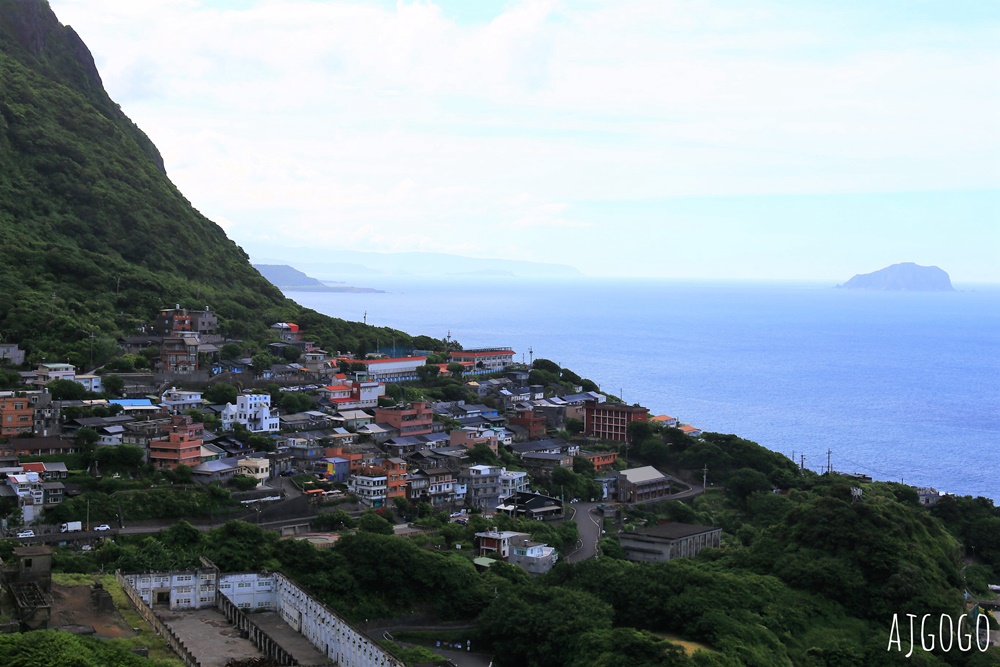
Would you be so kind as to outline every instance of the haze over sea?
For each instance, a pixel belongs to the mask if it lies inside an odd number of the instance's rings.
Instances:
[[[443,339],[448,332],[465,347],[510,345],[520,357],[548,358],[598,382],[603,390],[708,431],[734,433],[792,457],[815,470],[825,469],[829,449],[833,468],[959,494],[1000,498],[1000,285],[957,285],[954,293],[873,292],[833,289],[829,283],[725,283],[591,279],[561,282],[542,282],[508,278],[478,279],[463,277],[448,279],[368,277],[363,284],[388,291],[384,294],[286,292],[295,301],[328,315],[370,323]]]

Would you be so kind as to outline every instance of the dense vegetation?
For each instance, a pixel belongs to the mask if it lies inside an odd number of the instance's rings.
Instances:
[[[31,359],[68,360],[79,365],[103,363],[117,352],[116,337],[132,332],[161,308],[179,303],[188,308],[213,307],[227,336],[263,341],[268,322],[296,321],[327,350],[371,351],[393,338],[400,346],[415,344],[407,333],[329,318],[287,300],[249,264],[247,256],[215,224],[197,212],[168,179],[156,148],[105,93],[90,53],[71,28],[61,26],[44,0],[0,0],[0,244],[5,252],[0,267],[0,332],[6,341],[21,343]],[[426,340],[415,346],[431,348]]]

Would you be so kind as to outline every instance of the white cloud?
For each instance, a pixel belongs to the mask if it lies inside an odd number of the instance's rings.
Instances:
[[[458,25],[430,2],[400,2],[394,9],[343,1],[271,0],[246,9],[214,9],[212,1],[51,0],[60,19],[75,26],[94,53],[109,92],[158,145],[178,186],[207,216],[231,220],[226,230],[242,244],[265,237],[276,223],[291,237],[363,249],[408,248],[455,251],[457,234],[473,223],[485,229],[562,230],[584,239],[590,227],[575,212],[587,202],[699,195],[786,194],[996,187],[1000,169],[1000,92],[988,85],[1000,67],[1000,57],[988,40],[957,25],[907,30],[891,25],[862,32],[850,18],[820,7],[731,9],[709,3],[657,0],[584,3],[529,0],[513,3],[489,24]],[[503,247],[463,238],[461,246],[479,255]]]

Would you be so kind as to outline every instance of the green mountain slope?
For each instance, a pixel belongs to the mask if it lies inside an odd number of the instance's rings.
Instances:
[[[329,350],[374,349],[376,339],[409,341],[408,335],[328,318],[294,304],[250,266],[246,254],[215,224],[197,212],[168,179],[157,149],[105,93],[90,52],[72,29],[61,25],[44,0],[0,0],[0,305],[0,338],[24,344],[33,358],[82,360],[95,333],[98,360],[114,352],[114,338],[150,318],[158,308],[179,303],[186,307],[210,306],[219,314],[225,334],[252,339],[263,339],[268,321],[297,321]]]

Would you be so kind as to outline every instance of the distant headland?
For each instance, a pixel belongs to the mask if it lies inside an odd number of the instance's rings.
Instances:
[[[332,285],[309,276],[293,267],[286,265],[253,264],[253,267],[259,271],[261,275],[275,286],[284,291],[344,292],[359,293],[381,293],[384,291],[371,288],[349,286],[345,284],[338,284]]]
[[[906,262],[893,265],[871,273],[856,275],[842,285],[837,285],[837,288],[891,291],[954,291],[948,273],[936,266],[921,266],[911,262]]]

